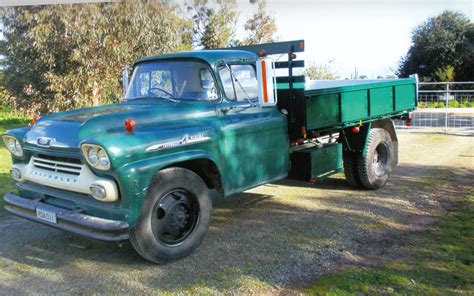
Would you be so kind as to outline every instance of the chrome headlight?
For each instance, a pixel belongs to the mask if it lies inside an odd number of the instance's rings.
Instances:
[[[89,165],[97,169],[102,170],[108,170],[110,167],[110,161],[108,156],[104,148],[98,145],[92,144],[83,144],[81,147],[84,156]]]
[[[23,156],[23,151],[22,147],[20,143],[15,137],[7,135],[3,135],[2,137],[5,144],[8,150],[14,155],[19,157]]]

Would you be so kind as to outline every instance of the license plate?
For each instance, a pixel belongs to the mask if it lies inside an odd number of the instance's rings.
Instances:
[[[44,209],[37,208],[36,211],[36,217],[42,220],[57,224],[57,220],[56,215],[55,213]]]

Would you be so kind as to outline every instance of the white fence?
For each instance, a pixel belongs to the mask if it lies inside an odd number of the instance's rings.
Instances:
[[[474,135],[474,82],[451,82],[447,83],[419,83],[418,98],[418,109],[413,113],[414,117],[409,127],[405,126],[405,122],[397,121],[396,125],[398,129],[432,131],[450,133],[464,133]]]

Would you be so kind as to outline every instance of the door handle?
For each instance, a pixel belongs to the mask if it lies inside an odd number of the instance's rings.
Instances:
[[[231,110],[231,107],[224,107],[219,109],[221,110],[221,111],[224,115]]]

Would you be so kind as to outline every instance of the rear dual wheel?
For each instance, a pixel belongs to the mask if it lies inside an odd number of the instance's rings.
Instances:
[[[200,245],[208,229],[211,217],[212,207],[210,192],[203,180],[196,174],[189,170],[181,168],[170,168],[158,172],[150,184],[137,225],[130,232],[130,240],[134,248],[143,258],[156,263],[165,263],[185,257]]]
[[[347,183],[355,188],[362,187],[368,189],[377,189],[383,187],[391,176],[394,153],[394,147],[393,142],[389,134],[386,130],[378,128],[372,128],[369,133],[365,151],[365,154],[358,154],[347,152],[344,156],[344,167]]]
[[[362,184],[360,180],[358,169],[358,155],[354,153],[349,152],[345,152],[343,156],[344,171],[345,175],[346,181],[350,186],[355,188],[359,188],[363,185]]]

